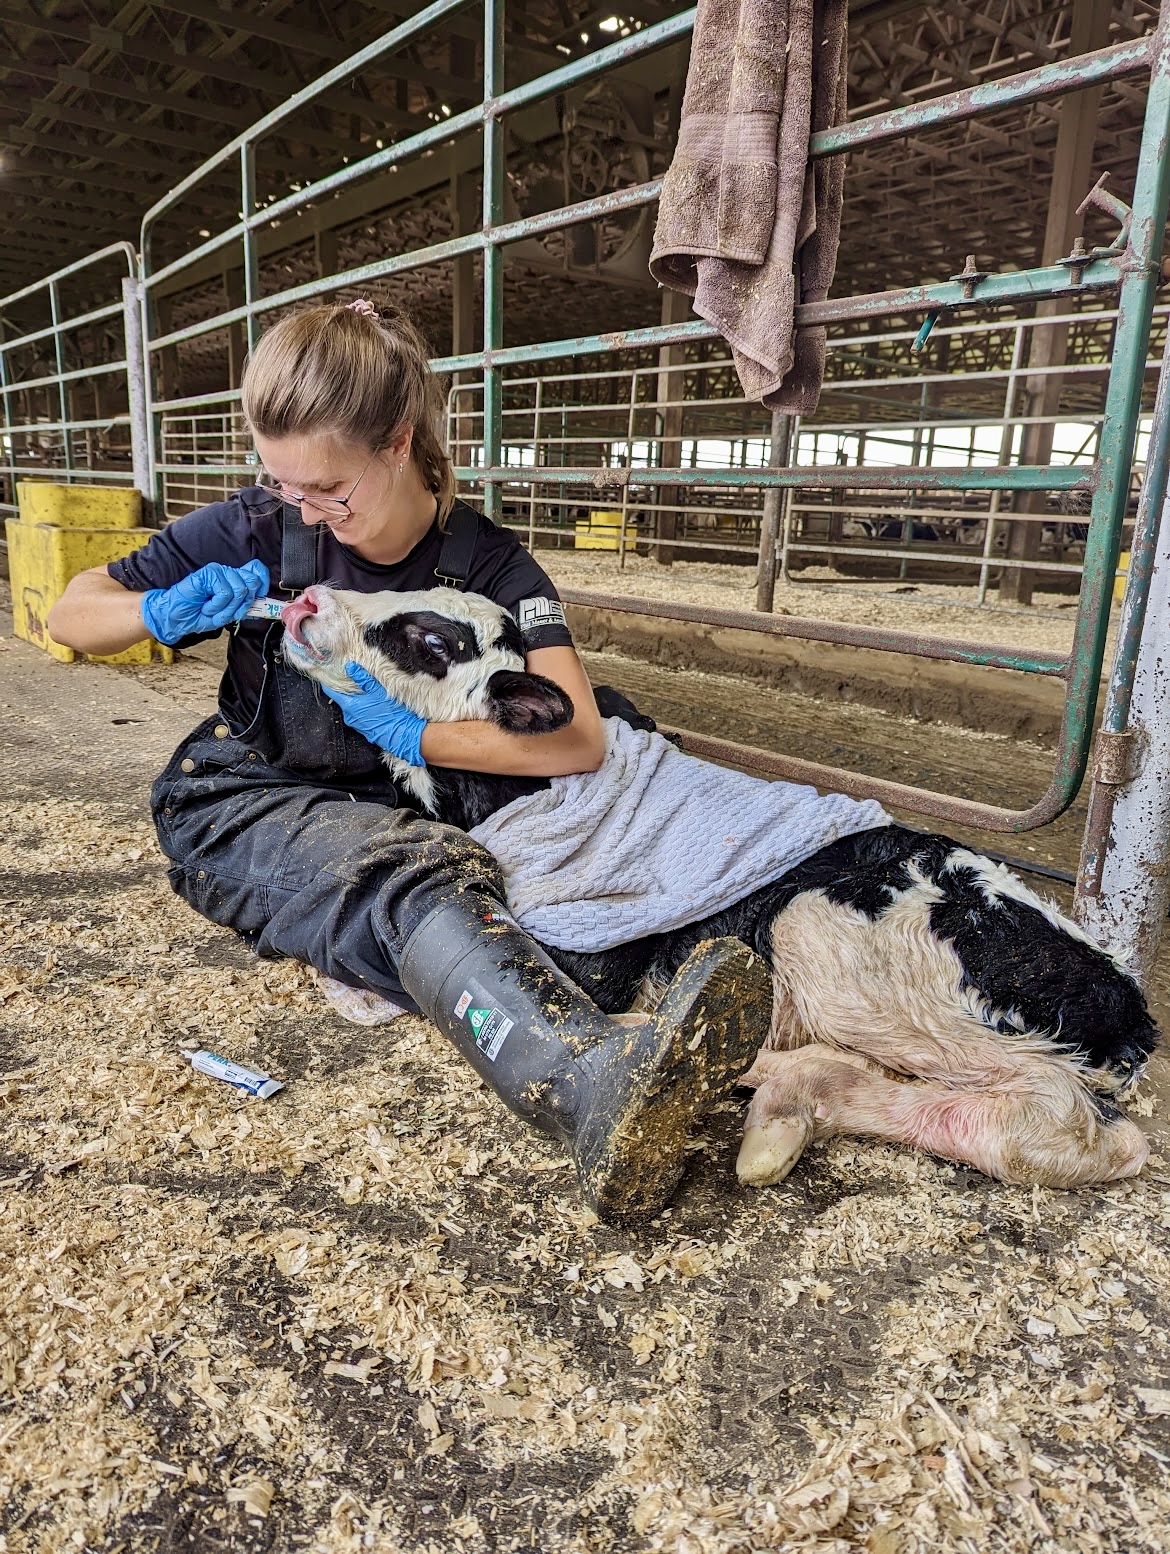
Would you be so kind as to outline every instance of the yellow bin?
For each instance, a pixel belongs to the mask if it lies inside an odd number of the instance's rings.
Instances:
[[[82,485],[59,485],[50,481],[17,481],[17,493],[20,521],[27,524],[46,524],[73,529],[90,528],[97,530],[136,529],[142,524],[142,498],[137,489]]]
[[[124,557],[147,542],[154,531],[140,527],[141,498],[137,490],[54,486],[47,482],[17,482],[20,519],[5,521],[12,593],[15,635],[40,647],[62,662],[71,662],[79,655],[49,637],[46,627],[48,613],[72,577],[85,570]],[[156,651],[166,663],[173,662],[173,651],[149,639],[101,662],[146,664]]]
[[[622,515],[620,510],[592,510],[587,517],[575,519],[574,548],[611,551],[615,552],[620,549],[620,534]]]

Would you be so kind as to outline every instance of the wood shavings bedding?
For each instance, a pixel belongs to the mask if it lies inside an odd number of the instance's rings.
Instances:
[[[0,845],[0,899],[0,1520],[3,1554],[180,1547],[319,1551],[630,1550],[738,1554],[761,1549],[967,1554],[972,1550],[1160,1550],[1170,1518],[1170,1421],[1142,1397],[1169,1390],[1170,1175],[1162,1158],[1138,1181],[1076,1196],[1008,1189],[903,1150],[845,1140],[814,1151],[781,1189],[743,1192],[732,1174],[738,1108],[724,1106],[677,1206],[637,1234],[606,1230],[577,1201],[572,1173],[553,1146],[519,1126],[419,1019],[360,1031],[332,1017],[300,967],[257,961],[170,896],[148,827],[104,804],[24,792],[14,783]],[[259,1103],[190,1070],[177,1052],[194,1041],[277,1073],[289,1088]]]

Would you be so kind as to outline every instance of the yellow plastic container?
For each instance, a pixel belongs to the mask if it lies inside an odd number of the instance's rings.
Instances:
[[[1123,599],[1131,557],[1131,551],[1123,550],[1119,553],[1118,566],[1113,586],[1112,595],[1114,602],[1120,604]]]
[[[620,510],[592,510],[587,517],[576,519],[575,525],[574,548],[610,551],[617,552],[620,548],[620,534],[622,515]]]
[[[50,608],[62,594],[71,578],[80,572],[126,556],[146,542],[154,531],[135,527],[87,528],[10,520],[5,521],[12,592],[15,635],[43,649],[61,662],[73,662],[77,652],[54,641],[47,632],[46,621]],[[97,661],[146,665],[156,652],[165,663],[173,662],[174,651],[149,639],[115,655]]]
[[[29,524],[49,524],[60,527],[102,530],[139,528],[142,521],[142,496],[135,488],[78,485],[65,485],[40,480],[16,482],[20,521]]]

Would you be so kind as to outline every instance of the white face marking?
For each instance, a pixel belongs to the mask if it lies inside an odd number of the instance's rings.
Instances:
[[[447,588],[397,593],[364,593],[316,585],[306,592],[317,608],[297,624],[297,631],[307,645],[303,645],[286,629],[282,652],[291,666],[332,689],[349,692],[356,690],[343,669],[347,660],[360,664],[394,697],[427,721],[449,722],[486,716],[488,681],[501,670],[524,672],[524,655],[506,646],[495,646],[510,616],[507,610],[484,597]],[[444,678],[403,670],[388,655],[366,641],[365,628],[402,615],[432,612],[467,629],[460,646],[475,644],[479,655],[462,662],[449,662]],[[433,789],[425,769],[410,767],[388,754],[383,758],[392,772],[434,814]]]

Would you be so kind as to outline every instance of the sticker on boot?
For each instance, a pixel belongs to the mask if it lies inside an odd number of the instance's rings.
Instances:
[[[463,1018],[472,1001],[472,997],[471,993],[465,990],[457,1002],[454,1009],[455,1016],[460,1019]]]
[[[468,1012],[468,1021],[472,1028],[477,1047],[490,1059],[495,1060],[508,1034],[513,1027],[514,1022],[501,1011],[493,1008],[471,1008]]]

